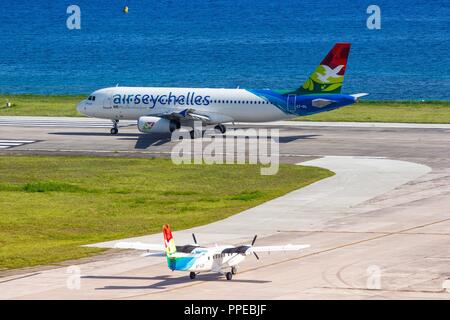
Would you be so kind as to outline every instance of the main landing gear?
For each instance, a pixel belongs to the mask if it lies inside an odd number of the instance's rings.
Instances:
[[[204,131],[202,130],[198,130],[198,129],[196,130],[192,130],[189,132],[191,139],[195,139],[203,137]]]
[[[194,129],[189,132],[190,134],[191,139],[195,139],[203,137],[205,133],[205,130]],[[226,132],[226,128],[223,124],[219,124],[214,127],[214,129],[215,131],[220,133],[223,134]]]
[[[229,272],[224,273],[220,271],[219,273],[225,276],[228,281],[232,280],[233,276],[237,274],[237,269],[234,265],[232,268],[231,266],[231,271]],[[196,278],[197,273],[195,272],[190,272],[189,275],[190,279],[193,280]]]
[[[237,273],[237,268],[234,266],[231,267],[231,272],[226,272],[225,275],[227,280],[232,280],[234,274],[235,276]]]
[[[110,133],[113,134],[118,134],[118,124],[119,120],[112,120],[113,124],[113,128],[111,128]]]
[[[215,126],[214,129],[218,131],[222,134],[224,134],[226,132],[226,128],[223,124],[219,124]]]

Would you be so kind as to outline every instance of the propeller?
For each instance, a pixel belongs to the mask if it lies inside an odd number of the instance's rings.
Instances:
[[[251,246],[254,246],[255,243],[257,238],[257,235],[255,235],[252,241]],[[258,260],[259,260],[259,256],[254,252],[253,253],[257,259]]]
[[[194,233],[192,233],[193,241],[194,239],[194,244],[197,244],[197,240]]]

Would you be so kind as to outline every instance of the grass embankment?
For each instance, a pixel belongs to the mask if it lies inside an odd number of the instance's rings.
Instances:
[[[74,96],[70,95],[58,96],[34,95],[0,95],[0,116],[70,116],[68,117],[77,116],[82,116],[76,109],[76,105],[86,97],[85,95],[81,96]],[[13,105],[9,108],[6,108],[6,102],[8,101]]]
[[[80,245],[126,237],[143,235],[160,232],[162,224],[169,223],[175,231],[219,220],[334,174],[330,171],[320,168],[289,165],[281,165],[278,174],[271,176],[260,176],[260,165],[186,165],[176,166],[168,159],[137,159],[115,158],[20,156],[0,156],[0,269],[6,269],[38,265],[84,257],[102,251],[101,249],[80,247]]]
[[[387,122],[410,123],[450,123],[450,101],[431,101],[427,102],[405,101],[361,101],[361,102],[342,108],[333,111],[321,113],[314,115],[305,117],[301,117],[294,119],[300,121],[319,121],[342,122]]]
[[[450,123],[450,101],[428,101],[424,102],[416,101],[363,101],[356,104],[336,110],[330,112],[326,112],[306,117],[300,117],[295,120],[304,121],[329,121],[336,122],[340,121],[349,122],[392,122],[415,123]],[[33,95],[0,95],[0,116],[14,115],[29,116],[81,116],[75,109],[76,104],[87,96],[55,96]],[[4,108],[8,99],[12,104],[12,108]]]

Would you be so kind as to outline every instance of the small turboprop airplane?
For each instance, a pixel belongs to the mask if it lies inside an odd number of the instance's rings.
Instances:
[[[234,122],[268,122],[309,115],[332,110],[355,103],[359,98],[368,94],[362,93],[348,95],[340,93],[343,83],[351,43],[337,43],[326,56],[321,63],[306,81],[298,89],[282,90],[257,89],[172,88],[156,87],[113,87],[97,90],[77,105],[78,112],[93,117],[109,119],[114,123],[110,134],[118,134],[118,123],[120,119],[137,120],[138,129],[144,133],[170,133],[182,126],[191,127],[190,133],[192,138],[201,136],[203,130],[196,130],[193,122],[200,122],[202,127],[213,126],[215,130],[223,134],[227,130],[223,123]]]
[[[169,269],[174,270],[190,272],[190,278],[194,280],[197,274],[205,272],[216,272],[221,274],[225,274],[227,280],[231,280],[233,275],[237,273],[237,267],[247,256],[253,254],[259,260],[257,253],[263,252],[286,251],[296,251],[308,248],[311,245],[297,245],[269,246],[254,246],[257,236],[255,235],[251,244],[238,246],[225,245],[212,247],[203,247],[198,245],[195,235],[192,234],[195,243],[182,246],[176,246],[170,229],[169,225],[164,225],[162,230],[164,238],[164,245],[152,244],[148,244],[140,242],[118,242],[114,248],[142,250],[148,251],[141,256],[146,256],[163,255],[165,253]],[[230,268],[228,272],[223,270]]]

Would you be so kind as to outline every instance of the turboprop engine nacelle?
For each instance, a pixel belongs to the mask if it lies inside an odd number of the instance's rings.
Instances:
[[[179,126],[176,121],[164,119],[163,118],[148,116],[144,116],[139,118],[138,123],[138,128],[140,132],[147,133],[170,133],[179,128]]]

